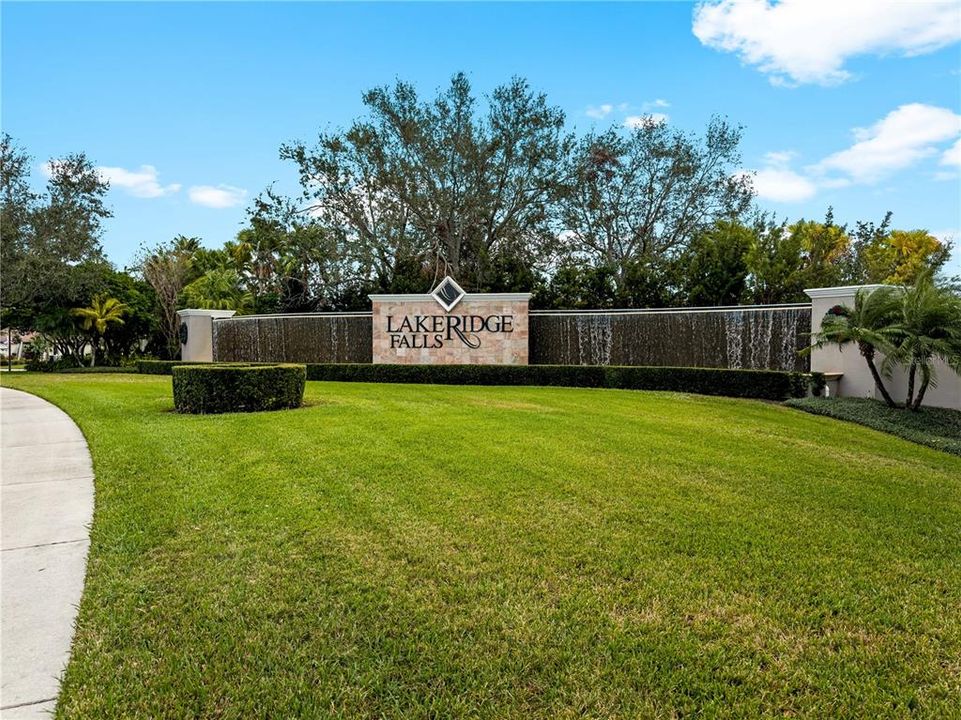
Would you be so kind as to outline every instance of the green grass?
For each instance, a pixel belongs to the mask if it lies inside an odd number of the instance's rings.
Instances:
[[[184,417],[173,413],[168,376],[4,375],[2,382],[49,398],[76,418],[93,448],[97,496],[87,583],[57,715],[62,718],[449,717],[520,718],[839,717],[960,717],[961,708],[961,459],[873,431],[766,403],[663,393],[557,388],[308,383],[306,408],[272,413]]]
[[[812,397],[788,400],[787,405],[807,412],[852,422],[900,437],[904,439],[957,455],[961,455],[961,412],[949,408],[922,407],[919,411],[913,412],[898,408],[891,408],[881,401],[863,398],[819,398]]]

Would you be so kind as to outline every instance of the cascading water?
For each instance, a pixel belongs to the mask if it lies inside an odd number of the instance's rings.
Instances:
[[[798,354],[810,329],[810,307],[798,306],[766,306],[711,309],[591,312],[535,311],[530,316],[530,363],[535,364],[599,364],[799,370],[807,370],[808,359]]]
[[[742,368],[743,364],[742,360],[743,352],[744,329],[745,325],[744,313],[741,311],[732,311],[724,315],[727,367],[735,369]]]
[[[372,361],[371,332],[371,317],[367,313],[318,313],[300,315],[244,316],[214,321],[213,353],[215,361],[236,362],[368,363]]]
[[[805,347],[811,321],[809,305],[749,306],[730,308],[592,312],[532,311],[529,324],[530,364],[595,365],[632,365],[807,370],[809,360],[798,352]],[[244,316],[214,321],[214,359],[220,361],[331,363],[372,362],[372,320],[369,313],[319,313],[298,315]]]

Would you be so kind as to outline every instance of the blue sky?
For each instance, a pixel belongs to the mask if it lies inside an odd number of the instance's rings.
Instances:
[[[2,3],[2,126],[36,158],[36,182],[41,184],[43,161],[73,151],[85,151],[113,181],[109,200],[115,215],[108,224],[103,243],[111,260],[123,267],[142,243],[151,245],[182,233],[216,246],[236,235],[250,199],[272,182],[285,192],[297,192],[295,168],[277,158],[281,142],[312,139],[319,129],[343,126],[362,112],[361,92],[399,78],[413,82],[427,96],[463,69],[480,95],[519,74],[566,112],[569,126],[577,130],[623,123],[638,115],[657,112],[682,129],[700,132],[714,112],[744,125],[743,169],[758,171],[759,205],[790,218],[821,218],[829,204],[840,222],[879,218],[890,208],[896,227],[925,229],[961,240],[961,75],[961,3],[882,3],[864,0],[829,3],[788,0],[772,6],[763,0],[723,0],[719,3],[349,4],[317,3]],[[950,265],[961,272],[961,247]]]

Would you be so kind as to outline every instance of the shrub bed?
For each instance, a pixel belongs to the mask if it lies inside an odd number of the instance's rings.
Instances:
[[[305,365],[195,365],[185,364],[172,367],[172,378],[174,402],[177,411],[183,413],[199,413],[250,412],[294,408],[302,406],[306,377]]]
[[[807,393],[808,380],[805,374],[775,371],[704,368],[638,367],[630,366],[570,366],[548,365],[511,366],[499,365],[400,365],[378,364],[311,364],[306,367],[309,380],[355,382],[418,383],[492,385],[535,385],[671,391],[724,396],[776,400],[803,396]]]
[[[859,424],[923,445],[961,456],[961,412],[947,408],[923,407],[916,412],[889,407],[881,401],[865,398],[828,398],[812,397],[788,400],[787,405],[813,414],[826,416]]]

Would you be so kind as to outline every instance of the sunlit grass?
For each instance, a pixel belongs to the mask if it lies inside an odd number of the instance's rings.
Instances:
[[[87,584],[59,710],[61,717],[727,717],[801,715],[815,717],[958,716],[961,702],[961,460],[871,430],[770,404],[673,394],[560,388],[472,387],[308,383],[306,409],[249,415],[183,416],[172,413],[169,377],[10,375],[1,381],[43,395],[68,411],[84,430],[94,455],[97,497]]]

